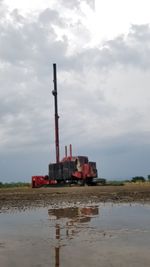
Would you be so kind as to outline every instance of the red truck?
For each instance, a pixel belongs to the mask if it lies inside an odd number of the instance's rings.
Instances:
[[[65,157],[61,160],[60,161],[59,150],[59,119],[58,112],[57,89],[57,79],[56,64],[53,64],[53,67],[54,89],[52,93],[54,97],[55,117],[55,140],[56,158],[56,162],[54,163],[50,163],[48,169],[49,169],[48,174],[49,175],[43,176],[33,176],[32,179],[32,187],[35,188],[46,186],[52,186],[70,184],[72,183],[75,184],[77,183],[82,185],[86,184],[90,185],[94,184],[93,179],[97,177],[97,173],[96,162],[93,162],[89,161],[87,156],[73,156],[72,153],[72,147],[70,144],[70,152],[68,157],[67,152],[67,146],[65,146]]]

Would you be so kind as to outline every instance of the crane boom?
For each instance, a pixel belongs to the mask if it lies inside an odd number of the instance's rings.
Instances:
[[[54,90],[52,91],[53,97],[54,95],[54,99],[55,115],[55,140],[56,156],[56,163],[59,163],[60,159],[59,152],[59,123],[58,108],[57,92],[57,72],[56,63],[54,63],[53,66],[53,74]]]

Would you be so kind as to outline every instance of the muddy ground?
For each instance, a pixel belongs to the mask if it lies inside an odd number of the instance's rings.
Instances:
[[[69,204],[83,203],[102,202],[142,202],[140,203],[150,202],[150,184],[144,184],[136,185],[130,184],[132,185],[116,186],[95,186],[73,187],[51,188],[46,188],[36,189],[28,188],[0,189],[0,212],[6,211],[14,209],[20,210],[28,208],[51,205],[59,205],[65,202]]]

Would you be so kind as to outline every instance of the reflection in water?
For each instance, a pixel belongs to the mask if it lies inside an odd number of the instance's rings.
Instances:
[[[59,267],[60,257],[60,246],[56,246],[55,249],[55,267]],[[60,225],[58,224],[56,224],[55,228],[56,226],[56,239],[59,240],[60,240]]]
[[[52,209],[57,206],[49,206],[49,215],[47,207],[14,214],[9,212],[0,214],[0,266],[5,267],[25,267],[29,266],[60,267],[64,267],[69,266],[73,267],[82,266],[90,267],[92,266],[96,267],[103,266],[108,267],[112,266],[119,267],[124,267],[128,266],[137,267],[150,267],[150,257],[149,249],[150,245],[150,204],[143,205],[136,203],[129,204],[121,203],[123,204],[101,203],[96,207],[92,207],[82,208],[83,204],[79,204],[81,208]],[[62,203],[66,208],[68,203]]]
[[[68,208],[54,209],[48,210],[48,215],[49,213],[50,218],[55,218],[56,222],[55,227],[55,240],[57,240],[57,243],[55,247],[55,267],[60,267],[60,250],[61,246],[60,242],[61,238],[61,229],[63,229],[64,220],[65,218],[65,238],[73,238],[73,237],[75,234],[76,233],[75,228],[78,224],[82,223],[86,223],[90,221],[93,216],[98,215],[98,206],[91,206],[86,207],[76,207]]]

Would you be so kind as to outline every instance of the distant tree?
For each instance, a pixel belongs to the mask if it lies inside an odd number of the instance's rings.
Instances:
[[[150,175],[148,175],[147,178],[150,183]]]
[[[136,176],[134,177],[133,177],[131,181],[134,182],[145,182],[145,178],[142,176]]]
[[[123,183],[130,183],[132,181],[128,179],[123,181],[125,182]]]

